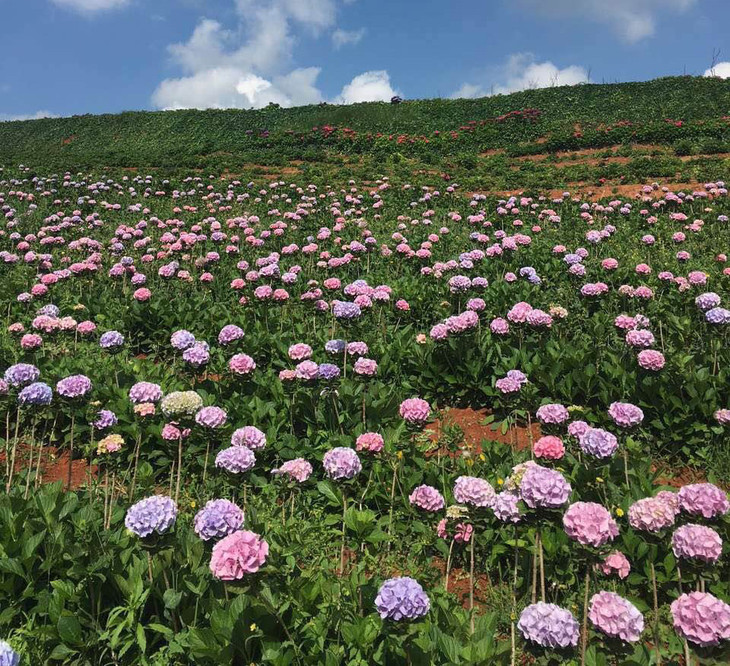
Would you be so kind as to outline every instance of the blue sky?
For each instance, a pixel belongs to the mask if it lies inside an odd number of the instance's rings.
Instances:
[[[273,101],[288,106],[325,101],[340,103],[386,99],[397,93],[406,98],[476,96],[563,83],[639,80],[685,73],[702,75],[710,66],[714,49],[721,49],[715,74],[730,77],[730,3],[726,0],[0,0],[0,19],[3,29],[3,54],[0,58],[0,121],[18,117],[113,112],[131,109],[261,107]]]

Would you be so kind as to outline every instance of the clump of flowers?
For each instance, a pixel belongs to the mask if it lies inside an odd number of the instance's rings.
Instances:
[[[644,413],[640,408],[630,403],[614,402],[609,406],[608,413],[616,424],[622,427],[629,428],[640,424],[644,418]]]
[[[348,480],[354,478],[363,469],[357,453],[353,449],[345,447],[336,447],[324,454],[323,463],[327,475],[330,479],[337,480]]]
[[[199,425],[209,428],[214,429],[222,427],[227,422],[227,415],[226,411],[219,407],[215,406],[203,407],[195,413],[195,422]]]
[[[249,374],[256,368],[256,364],[253,358],[246,354],[241,353],[233,356],[229,361],[228,366],[232,373],[240,376],[244,376]]]
[[[136,535],[143,538],[155,533],[161,535],[171,529],[175,523],[178,512],[177,504],[169,497],[159,495],[146,498],[136,503],[129,508],[125,517],[125,527]]]
[[[84,397],[92,388],[92,384],[90,379],[84,375],[72,375],[61,380],[57,383],[56,388],[57,393],[63,397],[71,399],[80,398]]]
[[[687,484],[679,490],[678,497],[681,510],[692,515],[702,516],[707,519],[717,517],[726,514],[730,509],[730,502],[725,492],[713,484],[709,483]]]
[[[403,401],[399,408],[400,415],[408,424],[419,425],[425,423],[429,417],[431,412],[430,406],[428,402],[419,398],[410,398]]]
[[[313,467],[309,462],[302,458],[297,458],[283,463],[279,468],[272,469],[271,473],[275,475],[284,475],[300,483],[305,482],[309,477],[313,471]]]
[[[28,405],[39,406],[46,406],[51,404],[53,396],[53,392],[50,386],[42,382],[36,382],[24,387],[19,393],[17,399],[18,404],[24,406]]]
[[[445,504],[444,498],[436,488],[424,484],[419,486],[414,489],[409,497],[410,504],[423,510],[431,512],[438,511],[444,508]]]
[[[601,571],[604,575],[609,576],[615,573],[622,580],[628,577],[631,568],[629,560],[624,554],[619,551],[613,551],[603,559],[603,561],[598,565]]]
[[[375,606],[381,618],[396,621],[407,621],[419,619],[427,614],[430,608],[430,601],[420,584],[415,580],[409,577],[396,577],[386,581],[381,585],[375,600]]]
[[[628,600],[612,592],[603,591],[596,594],[591,598],[589,610],[589,617],[593,625],[599,630],[608,636],[632,643],[638,641],[644,628],[644,619],[642,613]]]
[[[588,454],[597,458],[606,458],[612,456],[618,448],[618,440],[613,434],[603,429],[588,427],[579,438],[579,442],[581,450]]]
[[[129,396],[130,400],[133,404],[148,403],[156,403],[162,398],[163,394],[161,387],[154,383],[142,381],[134,384],[129,391]]]
[[[161,408],[164,415],[168,418],[192,418],[203,406],[203,399],[194,391],[176,391],[169,394],[164,397],[161,402]]]
[[[704,647],[716,645],[721,641],[730,639],[730,606],[711,594],[700,592],[692,592],[687,594],[683,594],[670,605],[674,628],[679,636],[699,646]]]
[[[570,418],[569,413],[566,407],[560,404],[554,403],[542,405],[537,411],[536,415],[539,421],[544,424],[562,424]]]
[[[602,505],[591,502],[577,502],[570,505],[563,516],[563,525],[567,535],[585,546],[599,547],[613,540],[618,534],[618,526],[608,511]]]
[[[560,649],[577,646],[579,638],[579,624],[571,612],[552,603],[538,602],[526,607],[521,613],[517,626],[525,639],[542,647]]]
[[[124,440],[122,436],[118,434],[111,434],[100,440],[97,444],[97,454],[102,455],[119,451],[124,446]]]
[[[534,443],[533,450],[535,457],[550,460],[559,460],[565,455],[565,448],[562,441],[558,436],[548,435],[540,438]]]
[[[205,541],[222,538],[236,531],[242,526],[244,519],[243,511],[234,503],[225,499],[209,500],[202,509],[195,514],[194,521],[194,529],[197,535]]]
[[[244,473],[250,470],[254,465],[256,460],[253,452],[246,447],[240,446],[232,446],[220,451],[217,455],[215,461],[215,466],[234,474]]]
[[[677,558],[698,560],[708,563],[713,563],[718,560],[722,552],[722,540],[719,534],[713,529],[705,526],[693,524],[687,524],[676,529],[672,537],[672,549]]]
[[[496,494],[491,507],[497,519],[503,522],[516,523],[520,522],[522,516],[519,505],[520,498],[517,494],[509,491],[506,491]]]
[[[658,497],[644,498],[633,503],[628,509],[629,523],[632,528],[653,533],[659,532],[673,525],[678,511],[667,501],[657,496]]]
[[[11,646],[6,642],[0,639],[0,666],[18,666],[20,662],[20,654],[13,650]]]
[[[372,453],[377,453],[383,450],[384,446],[384,440],[381,434],[371,432],[367,432],[358,436],[356,440],[356,451],[368,451]]]
[[[524,473],[519,486],[521,498],[529,508],[555,509],[561,507],[567,502],[573,489],[560,472],[537,465],[529,467]]]
[[[484,508],[491,507],[495,498],[496,494],[492,486],[485,480],[477,477],[467,476],[461,476],[456,479],[453,490],[455,500],[460,504],[465,504],[480,508]]]
[[[234,431],[231,437],[231,444],[235,446],[244,446],[254,451],[262,449],[266,446],[266,435],[259,429],[253,426],[245,426]]]
[[[219,541],[213,548],[210,564],[210,570],[216,578],[226,581],[241,580],[248,574],[256,573],[265,562],[269,551],[268,543],[257,534],[251,531],[245,530],[233,532]]]

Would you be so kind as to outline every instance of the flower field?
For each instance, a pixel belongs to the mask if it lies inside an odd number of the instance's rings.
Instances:
[[[499,196],[430,174],[376,169],[364,175],[360,169],[243,175],[181,169],[72,171],[8,166],[0,172],[0,268],[2,283],[0,466],[5,490],[0,504],[0,665],[395,664],[727,664],[730,660],[730,450],[726,441],[730,422],[730,201],[725,183],[719,179],[682,191],[647,181],[620,195],[592,196],[565,191]],[[522,116],[486,122],[475,134],[501,124],[543,122]],[[467,434],[452,414],[478,415]],[[335,133],[337,142],[379,141]],[[725,119],[700,130],[724,133]]]

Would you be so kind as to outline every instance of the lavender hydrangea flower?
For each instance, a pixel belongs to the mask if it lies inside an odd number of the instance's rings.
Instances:
[[[542,405],[535,414],[540,422],[546,424],[561,424],[569,419],[569,412],[563,405],[554,403]]]
[[[97,412],[96,419],[93,423],[93,427],[97,430],[104,430],[114,426],[118,423],[118,419],[115,413],[110,410],[104,409]]]
[[[496,517],[502,522],[517,523],[521,521],[521,512],[519,506],[520,499],[518,495],[512,492],[504,491],[496,495],[492,503],[492,509]]]
[[[20,388],[37,381],[40,376],[40,371],[35,365],[24,363],[18,363],[7,368],[4,374],[4,379],[12,388]]]
[[[163,534],[172,528],[176,521],[178,510],[177,506],[171,498],[159,495],[146,498],[136,503],[129,508],[125,517],[125,527],[138,536],[144,538],[154,533]]]
[[[633,643],[639,640],[644,628],[644,619],[642,613],[628,600],[612,592],[603,591],[596,594],[591,598],[589,610],[589,617],[593,625],[599,630],[608,636],[620,639],[627,642]]]
[[[215,406],[208,406],[200,409],[195,415],[195,422],[199,425],[209,428],[214,429],[222,427],[227,422],[227,415],[226,411],[219,407]]]
[[[197,368],[207,364],[210,358],[210,354],[206,346],[197,341],[196,343],[183,351],[183,360],[195,368]]]
[[[405,621],[416,620],[426,615],[430,608],[430,601],[420,584],[415,580],[409,577],[395,577],[384,582],[381,586],[375,600],[375,606],[381,618],[396,621]]]
[[[713,529],[705,526],[693,524],[687,524],[676,529],[672,537],[672,548],[676,557],[680,558],[697,560],[708,563],[713,563],[718,560],[722,552],[722,540],[719,534]]]
[[[202,540],[219,539],[240,529],[243,524],[244,518],[243,512],[236,504],[225,499],[209,500],[202,509],[195,514],[194,521],[194,531]]]
[[[223,327],[219,333],[218,338],[219,344],[226,346],[244,337],[244,331],[237,325],[230,324]]]
[[[700,515],[708,519],[718,517],[727,513],[730,511],[730,502],[725,492],[713,484],[709,483],[701,483],[699,484],[691,484],[683,486],[679,491],[678,496],[680,506],[683,511],[692,515]]]
[[[641,499],[633,503],[629,508],[628,516],[631,527],[638,530],[656,533],[673,525],[678,511],[667,501],[658,496]]]
[[[333,339],[335,340],[330,340],[325,343],[325,350],[330,354],[334,355],[341,354],[345,351],[346,347],[346,341],[338,339]]]
[[[618,440],[613,434],[603,429],[588,427],[579,438],[580,448],[586,453],[597,458],[607,458],[613,455],[618,447]]]
[[[520,483],[520,496],[527,506],[531,508],[538,508],[553,509],[561,507],[567,502],[572,490],[571,486],[559,472],[539,465],[535,465],[527,468]]]
[[[323,363],[318,366],[318,378],[326,381],[330,381],[335,379],[340,376],[340,371],[339,367],[333,364],[329,363]]]
[[[154,383],[143,381],[135,383],[130,389],[129,394],[129,399],[133,404],[150,403],[156,403],[162,398],[163,394],[161,387]]]
[[[538,602],[528,606],[522,611],[517,626],[525,639],[542,647],[560,649],[577,646],[579,637],[579,625],[573,615],[567,610],[556,605],[542,602]]]
[[[193,346],[196,341],[195,336],[187,330],[182,329],[177,331],[176,331],[171,335],[170,342],[173,347],[179,351],[183,351]]]
[[[35,382],[22,389],[18,395],[17,400],[18,404],[24,406],[28,405],[39,406],[46,406],[51,404],[53,395],[51,387],[42,382]]]
[[[629,428],[640,424],[644,418],[644,413],[640,408],[630,403],[614,402],[609,406],[608,413],[616,424],[622,427]]]
[[[359,306],[352,302],[340,301],[335,301],[333,307],[332,312],[336,319],[341,320],[351,320],[361,316],[361,310]]]
[[[716,645],[721,641],[730,639],[730,605],[726,603],[709,593],[697,592],[682,595],[671,604],[671,613],[675,630],[679,636],[699,646],[704,647]]]
[[[262,449],[266,446],[266,434],[259,429],[253,426],[245,426],[234,431],[231,437],[231,444],[235,446],[244,446],[254,451]]]
[[[219,452],[216,457],[215,462],[215,466],[235,474],[244,473],[250,470],[254,465],[256,460],[253,451],[243,446],[231,446]]]
[[[72,399],[84,397],[92,388],[92,384],[90,379],[84,375],[72,375],[61,380],[57,383],[56,388],[57,393],[62,397]]]
[[[328,477],[334,480],[348,480],[354,478],[363,469],[359,458],[354,450],[346,447],[336,447],[325,453],[323,460],[323,464]]]
[[[6,642],[0,639],[0,666],[19,666],[21,655],[12,649],[12,647]]]
[[[720,307],[715,307],[705,312],[705,320],[709,323],[717,325],[724,325],[730,323],[730,310]]]
[[[459,476],[455,482],[453,492],[455,500],[459,503],[481,508],[491,507],[494,501],[496,494],[493,488],[487,481],[477,477],[465,476]]]
[[[426,485],[420,485],[414,489],[409,497],[410,504],[423,510],[432,512],[442,510],[445,505],[444,499],[440,492],[434,487]]]
[[[722,298],[716,293],[712,292],[707,292],[696,296],[695,303],[699,309],[706,311],[719,306]]]
[[[117,331],[108,331],[101,335],[99,342],[99,346],[103,349],[116,350],[124,344],[125,339],[123,335]]]

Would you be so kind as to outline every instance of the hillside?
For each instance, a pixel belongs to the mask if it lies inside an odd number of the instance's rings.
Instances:
[[[0,123],[0,165],[10,166],[21,163],[67,169],[95,167],[168,167],[234,169],[244,165],[283,165],[289,160],[325,161],[332,153],[388,156],[395,153],[438,165],[443,158],[503,149],[511,156],[632,143],[678,145],[677,154],[724,152],[730,142],[730,80],[674,76],[640,83],[593,84],[526,91],[472,100],[416,100],[400,104],[366,103],[348,106],[324,105],[285,109],[152,112],[127,112],[115,115],[83,116]]]

